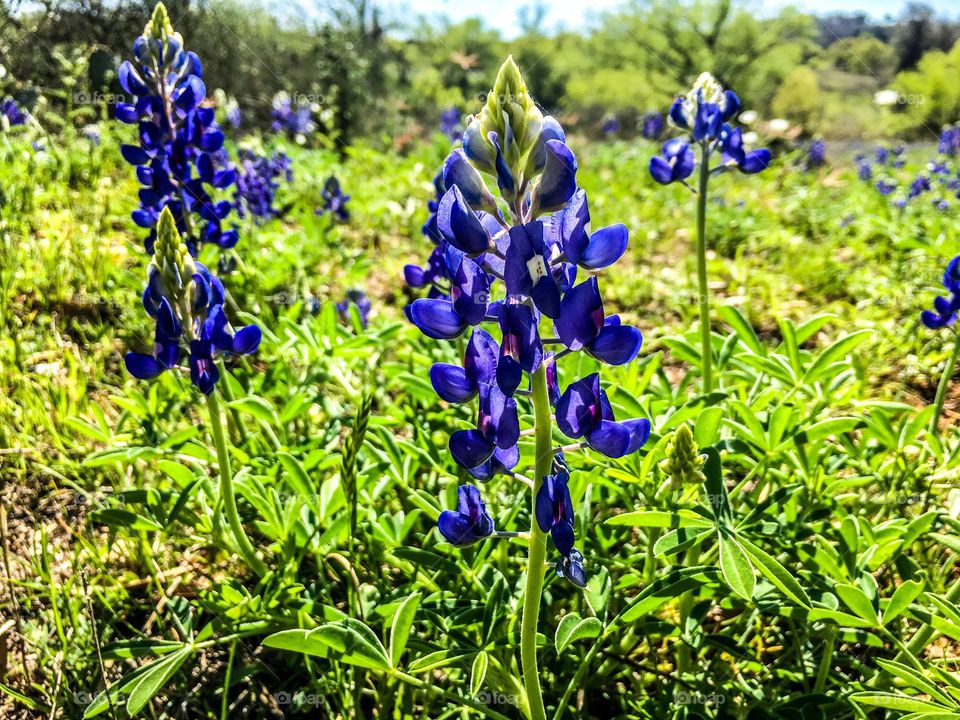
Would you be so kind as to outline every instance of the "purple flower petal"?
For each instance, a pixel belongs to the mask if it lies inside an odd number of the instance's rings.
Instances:
[[[595,339],[603,326],[604,319],[603,306],[596,277],[591,277],[568,292],[560,304],[559,316],[555,321],[555,328],[561,341],[571,350],[576,351]]]
[[[471,399],[476,395],[477,387],[469,379],[465,370],[459,366],[443,363],[436,363],[431,367],[429,372],[432,384],[436,392],[443,400],[453,403],[461,403]]]
[[[493,453],[495,446],[493,442],[487,439],[481,431],[475,429],[455,431],[449,438],[449,448],[455,461],[464,468],[474,468],[486,462]]]
[[[426,335],[434,339],[451,339],[462,334],[468,325],[454,309],[452,304],[449,300],[421,298],[414,301],[409,307],[409,319]]]
[[[135,377],[142,380],[146,380],[155,378],[165,369],[154,356],[135,352],[128,352],[124,359],[125,365],[129,373]]]
[[[642,333],[636,328],[630,326],[608,325],[603,327],[595,339],[585,347],[585,351],[594,358],[610,365],[622,365],[634,360],[641,349],[642,341]]]

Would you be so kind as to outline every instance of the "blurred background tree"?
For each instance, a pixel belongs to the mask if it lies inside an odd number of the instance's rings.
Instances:
[[[454,106],[464,113],[475,111],[505,53],[514,53],[545,110],[561,115],[570,127],[597,134],[606,119],[616,115],[624,135],[636,131],[636,119],[649,110],[661,110],[703,70],[710,70],[764,117],[783,116],[809,135],[852,138],[882,130],[920,136],[959,119],[957,71],[960,22],[938,16],[929,6],[910,2],[897,18],[878,21],[860,12],[816,16],[791,7],[760,12],[743,0],[631,0],[575,30],[546,31],[546,6],[541,2],[518,6],[514,35],[508,40],[476,18],[458,22],[389,16],[376,0],[330,0],[314,7],[264,5],[256,0],[169,0],[168,7],[188,46],[203,49],[206,83],[240,102],[246,128],[268,127],[273,97],[281,91],[322,111],[324,132],[345,145],[359,138],[403,146],[411,137],[435,132],[440,111]],[[0,7],[0,90],[34,108],[56,110],[88,102],[93,93],[117,92],[113,69],[130,53],[129,38],[140,33],[154,0],[118,3],[108,0],[9,0]],[[874,93],[890,86],[906,99],[888,110],[873,104]]]

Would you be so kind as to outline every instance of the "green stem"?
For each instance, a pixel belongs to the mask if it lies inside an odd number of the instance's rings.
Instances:
[[[681,678],[692,669],[690,647],[685,639],[687,628],[688,620],[695,604],[696,596],[694,590],[688,590],[681,595],[678,605],[678,610],[680,618],[680,637],[678,642],[676,659],[678,676]],[[699,564],[701,552],[700,543],[698,542],[686,552],[684,564],[689,568]]]
[[[702,368],[704,393],[710,393],[713,388],[712,352],[710,318],[710,309],[707,280],[706,235],[706,212],[709,175],[709,153],[705,145],[702,147],[697,205],[697,263],[698,297],[701,342]]]
[[[832,627],[828,627],[826,638],[825,647],[819,663],[813,693],[820,693],[824,692],[831,667],[834,654],[835,642],[835,632]]]
[[[215,391],[207,395],[207,402],[213,436],[217,452],[221,489],[221,497],[229,525],[241,554],[247,563],[256,574],[262,577],[268,572],[267,566],[258,556],[244,530],[238,514],[233,479],[218,398]]]
[[[960,335],[955,335],[953,349],[947,364],[941,376],[938,386],[935,399],[935,412],[930,422],[929,431],[931,435],[938,435],[939,423],[945,402],[947,391],[957,362],[960,357]]]
[[[528,707],[531,720],[545,720],[546,714],[543,702],[538,670],[536,641],[540,606],[545,572],[546,548],[546,536],[536,521],[536,496],[545,476],[550,475],[553,458],[552,435],[552,417],[549,399],[545,365],[541,366],[532,376],[532,395],[535,423],[535,469],[534,486],[531,501],[531,528],[529,542],[528,569],[521,624],[521,666]]]

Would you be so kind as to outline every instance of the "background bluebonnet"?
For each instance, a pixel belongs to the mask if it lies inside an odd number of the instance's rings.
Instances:
[[[202,242],[212,243],[224,248],[234,247],[238,239],[237,229],[224,227],[232,206],[230,199],[214,199],[215,191],[227,191],[236,181],[235,169],[215,154],[223,148],[224,136],[216,122],[214,108],[202,106],[206,94],[200,59],[196,54],[185,50],[181,36],[173,30],[161,3],[133,48],[135,62],[124,61],[117,72],[121,86],[136,102],[115,105],[115,116],[119,121],[138,126],[138,144],[121,145],[122,156],[135,167],[141,186],[138,208],[132,214],[134,221],[149,232],[144,243],[149,254],[153,252],[158,217],[164,208],[169,208],[191,253],[196,255]]]

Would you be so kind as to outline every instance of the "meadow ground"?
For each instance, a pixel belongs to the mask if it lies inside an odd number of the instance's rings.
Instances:
[[[36,147],[13,134],[3,144],[0,250],[0,456],[3,568],[0,666],[2,717],[369,717],[519,717],[525,712],[517,641],[526,557],[521,538],[461,549],[443,545],[434,527],[440,510],[455,506],[458,471],[447,450],[448,433],[473,421],[473,409],[438,401],[427,374],[432,363],[459,358],[464,345],[431,342],[406,320],[402,309],[419,295],[403,283],[403,265],[423,262],[431,247],[420,231],[448,143],[436,137],[400,153],[360,144],[339,153],[287,145],[294,177],[277,192],[281,218],[243,222],[227,280],[234,319],[257,322],[265,335],[257,355],[228,360],[222,388],[241,515],[270,572],[258,579],[218,527],[218,463],[206,409],[186,376],[168,372],[148,384],[128,376],[123,353],[149,347],[154,330],[140,303],[148,259],[130,215],[139,185],[117,150],[123,129],[102,128],[98,143],[72,136]],[[955,564],[960,547],[958,391],[951,386],[938,427],[931,427],[937,381],[953,349],[952,331],[931,332],[920,323],[960,238],[959,202],[940,210],[927,193],[900,209],[858,175],[854,155],[873,152],[873,145],[830,152],[826,165],[807,171],[801,152],[780,149],[770,170],[748,179],[726,174],[713,182],[708,207],[709,271],[718,377],[714,393],[700,394],[692,196],[683,186],[659,187],[647,173],[653,143],[573,139],[581,186],[589,193],[594,228],[620,221],[631,231],[626,257],[601,275],[606,311],[643,330],[644,345],[637,363],[603,371],[617,416],[650,418],[654,432],[641,452],[613,461],[590,451],[568,454],[579,542],[590,582],[583,592],[549,574],[541,614],[541,679],[551,717],[960,718],[960,683],[951,672],[960,636]],[[661,463],[674,429],[690,422],[701,449],[714,448],[705,489],[667,487]],[[494,479],[483,488],[498,529],[530,526],[529,491],[520,483]],[[340,622],[345,614],[363,625],[343,642],[291,649],[267,636]],[[316,214],[324,181],[334,174],[350,197],[348,222]],[[372,302],[368,326],[334,308],[351,288],[363,290]],[[935,156],[935,148],[914,147],[896,174],[908,183]],[[596,361],[571,359],[569,380],[593,371]],[[219,254],[207,246],[200,257],[216,268]]]

